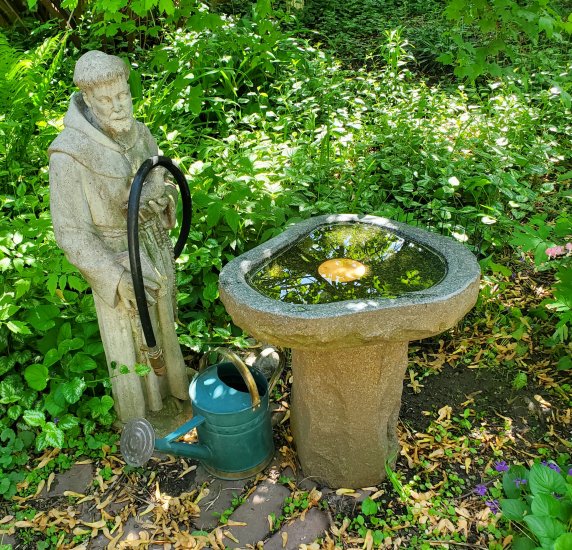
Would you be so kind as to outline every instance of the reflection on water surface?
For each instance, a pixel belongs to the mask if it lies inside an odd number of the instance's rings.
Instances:
[[[358,223],[341,223],[320,227],[272,258],[247,278],[249,284],[264,295],[273,299],[298,304],[315,304],[357,299],[390,298],[429,288],[440,282],[446,274],[446,264],[440,256],[426,247],[374,225]],[[330,266],[330,271],[324,274],[324,268],[320,269],[322,265]],[[362,263],[365,269],[359,268]]]

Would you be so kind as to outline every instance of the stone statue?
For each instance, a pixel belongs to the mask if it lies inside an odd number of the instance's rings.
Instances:
[[[166,178],[163,168],[153,169],[143,187],[140,205],[139,223],[141,260],[146,293],[158,345],[162,347],[167,367],[165,376],[157,376],[153,371],[141,378],[134,370],[136,364],[149,364],[134,297],[127,248],[127,202],[133,177],[144,160],[159,153],[157,144],[147,127],[133,118],[133,107],[128,82],[129,68],[120,58],[91,50],[80,58],[75,66],[74,82],[80,90],[72,95],[62,131],[49,147],[51,211],[56,240],[72,264],[76,266],[92,287],[102,341],[111,379],[116,411],[121,422],[145,416],[147,411],[160,411],[168,394],[180,400],[188,399],[188,380],[175,329],[175,277],[172,245],[167,230],[174,226],[177,190]],[[130,374],[119,374],[119,368],[126,365]]]

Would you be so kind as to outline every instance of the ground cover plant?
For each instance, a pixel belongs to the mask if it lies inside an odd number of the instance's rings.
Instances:
[[[47,146],[61,129],[79,45],[119,52],[132,65],[132,87],[137,117],[150,127],[166,155],[174,157],[189,176],[194,202],[193,230],[178,264],[180,340],[191,366],[214,345],[246,346],[250,343],[231,323],[218,299],[217,274],[224,263],[299,220],[316,214],[350,212],[380,215],[423,226],[462,241],[478,255],[484,273],[478,306],[454,331],[411,347],[400,429],[402,452],[388,479],[360,502],[348,491],[318,500],[331,514],[335,525],[322,547],[449,548],[568,548],[570,529],[571,406],[572,240],[570,217],[572,162],[568,13],[557,4],[530,1],[513,20],[516,2],[504,4],[494,33],[478,2],[469,21],[463,21],[454,3],[345,2],[276,5],[260,0],[251,6],[186,4],[175,9],[172,2],[89,4],[76,13],[72,31],[26,18],[27,32],[15,26],[0,33],[0,348],[0,495],[4,496],[2,528],[18,535],[22,547],[73,548],[110,525],[80,529],[62,519],[60,532],[49,532],[41,517],[65,517],[63,502],[53,506],[41,494],[53,476],[87,455],[104,475],[92,491],[103,504],[125,480],[137,488],[149,482],[150,471],[124,471],[118,461],[112,400],[90,290],[54,244],[48,205]],[[274,528],[317,504],[292,482],[294,490]],[[289,400],[288,374],[274,396],[276,403]],[[291,448],[286,422],[279,431],[280,447]],[[503,40],[513,49],[505,56],[491,40]],[[175,546],[182,529],[166,536]],[[529,480],[546,477],[544,485]]]

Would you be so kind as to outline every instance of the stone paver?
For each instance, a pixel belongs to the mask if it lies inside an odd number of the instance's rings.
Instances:
[[[12,546],[15,550],[17,542],[15,537],[14,536],[5,534],[3,535],[0,534],[0,546],[5,545],[9,547]]]
[[[203,483],[208,483],[209,494],[200,501],[199,505],[201,512],[199,517],[193,520],[198,529],[209,531],[218,525],[220,515],[226,510],[231,507],[233,498],[241,494],[248,480],[221,480],[209,475],[203,467],[199,466],[197,469],[195,481],[197,487],[200,487]]]
[[[267,541],[264,544],[264,550],[297,550],[301,544],[311,544],[318,538],[323,537],[325,532],[330,528],[330,519],[327,513],[316,508],[312,508],[306,514],[303,521],[301,517],[289,524],[284,526]]]
[[[93,468],[92,464],[74,464],[71,469],[56,476],[48,492],[44,496],[48,498],[63,496],[66,491],[70,491],[82,494],[86,491],[93,481]]]
[[[283,507],[284,501],[291,494],[288,489],[269,478],[260,484],[244,503],[230,516],[230,520],[247,524],[243,526],[231,526],[228,530],[239,542],[237,543],[229,539],[225,539],[225,544],[230,548],[245,548],[248,543],[254,545],[268,536],[270,529],[268,518],[272,513],[279,518]]]

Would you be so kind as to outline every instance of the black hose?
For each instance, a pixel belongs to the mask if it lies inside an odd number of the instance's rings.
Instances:
[[[144,182],[151,170],[158,166],[166,168],[174,177],[179,187],[183,203],[182,212],[182,220],[180,233],[174,248],[175,259],[179,256],[184,247],[190,231],[192,212],[192,202],[189,187],[184,175],[169,157],[162,156],[155,156],[146,160],[141,166],[134,177],[128,201],[127,226],[128,248],[131,272],[135,297],[144,336],[148,347],[153,348],[157,345],[148,308],[141,265],[139,239],[139,210],[141,194]]]

